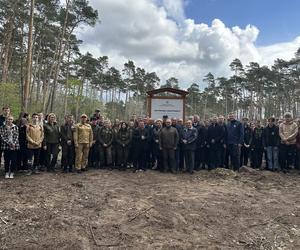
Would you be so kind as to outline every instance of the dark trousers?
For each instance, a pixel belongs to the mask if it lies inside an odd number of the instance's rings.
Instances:
[[[100,166],[102,167],[107,166],[112,167],[113,163],[113,149],[111,145],[107,147],[101,146],[100,147]]]
[[[39,164],[40,148],[36,148],[38,149],[29,149],[27,150],[28,164],[31,169],[31,170],[36,169],[36,168]],[[34,161],[32,161],[32,159],[34,156]]]
[[[144,144],[146,143],[141,143],[143,144],[137,144],[136,146],[135,153],[135,157],[134,166],[137,170],[142,169],[142,170],[146,170],[147,164],[147,155],[148,149],[147,145]]]
[[[244,146],[242,146],[241,149],[240,163],[241,167],[242,165],[247,166],[248,164],[250,152],[250,149]]]
[[[227,167],[229,167],[229,158],[231,163],[231,164],[233,168],[235,171],[239,169],[240,167],[240,150],[237,144],[229,144],[226,149],[227,157]]]
[[[206,152],[205,153],[206,149],[206,146],[202,146],[198,145],[197,146],[195,153],[195,170],[199,170],[201,168],[205,168],[206,160],[205,154]]]
[[[57,162],[58,155],[59,151],[59,144],[57,143],[47,143],[46,158],[46,166],[48,170],[52,170],[54,169]],[[52,155],[52,159],[51,157]]]
[[[117,160],[116,165],[122,168],[122,169],[126,169],[127,165],[129,152],[129,148],[128,146],[124,146],[124,147],[120,145],[118,145],[117,148],[117,153],[116,158]]]
[[[23,145],[21,146],[20,144],[20,150],[18,152],[18,158],[17,165],[19,170],[27,170],[28,168],[28,150],[26,146],[27,145]]]
[[[66,143],[62,143],[62,157],[61,162],[63,167],[66,169],[67,167],[72,168],[72,167],[75,163],[75,149],[74,144],[69,145]]]
[[[280,166],[282,170],[287,170],[289,167],[290,166],[294,164],[295,160],[296,146],[295,144],[289,145],[284,144],[280,144],[279,150],[280,160]]]
[[[13,150],[4,150],[4,162],[5,172],[14,172],[16,170],[17,160],[17,152],[19,151]]]
[[[96,163],[99,164],[100,162],[100,145],[98,144],[93,144],[89,151],[88,161],[88,165],[91,166],[92,166]]]
[[[186,169],[189,173],[193,173],[194,168],[195,164],[195,151],[193,150],[185,150],[184,153],[184,157]]]
[[[160,144],[157,143],[153,144],[153,159],[155,163],[156,161],[157,165],[157,170],[163,170],[162,159],[163,159],[162,152],[159,147],[159,145]]]
[[[262,164],[262,161],[264,150],[262,147],[254,147],[256,148],[251,148],[251,167],[256,168],[260,168]]]
[[[210,144],[208,151],[209,151],[209,155],[208,168],[209,170],[214,169],[221,166],[223,164],[222,161],[222,155],[223,145],[219,144]]]
[[[175,150],[173,149],[169,149],[163,148],[163,163],[164,171],[166,171],[170,170],[175,171],[176,169],[176,165]]]

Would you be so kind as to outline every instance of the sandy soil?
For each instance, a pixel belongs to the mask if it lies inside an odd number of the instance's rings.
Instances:
[[[295,173],[286,175],[275,173],[258,171],[253,173],[235,173],[229,170],[220,169],[209,172],[203,171],[191,176],[186,174],[164,174],[153,171],[138,173],[101,170],[91,170],[83,174],[60,174],[44,173],[33,176],[19,175],[13,180],[0,179],[0,249],[145,249],[300,249],[300,176]]]

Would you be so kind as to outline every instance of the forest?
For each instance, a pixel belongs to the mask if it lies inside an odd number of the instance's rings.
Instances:
[[[117,68],[111,65],[109,56],[104,55],[97,57],[88,52],[83,54],[79,47],[85,41],[79,40],[76,30],[80,27],[96,26],[97,22],[101,22],[101,12],[94,9],[87,0],[14,0],[0,0],[0,96],[0,105],[9,104],[15,116],[22,112],[55,112],[61,119],[64,114],[71,113],[77,118],[82,111],[91,114],[95,108],[100,108],[107,117],[126,119],[133,113],[140,115],[146,115],[146,91],[161,87],[169,87],[180,88],[180,81],[174,76],[162,82],[156,72],[149,72],[136,64],[133,60],[129,60],[123,64],[123,68]],[[300,47],[289,61],[278,58],[270,67],[253,62],[245,65],[237,58],[228,65],[232,73],[230,77],[216,76],[208,72],[204,78],[200,77],[198,81],[190,84],[188,88],[187,115],[199,114],[203,120],[213,115],[224,114],[233,111],[240,117],[247,116],[251,119],[263,119],[270,116],[281,117],[285,111],[291,111],[296,116],[300,114]]]

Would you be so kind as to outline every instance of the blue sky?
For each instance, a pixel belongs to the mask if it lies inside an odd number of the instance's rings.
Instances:
[[[90,0],[93,7],[99,11],[101,21],[94,27],[81,29],[80,39],[84,41],[82,47],[84,51],[89,51],[95,56],[107,55],[111,66],[121,69],[126,61],[133,60],[137,66],[145,68],[149,72],[156,72],[162,82],[171,77],[178,77],[181,87],[187,88],[191,83],[195,82],[203,85],[202,79],[209,71],[217,77],[224,76],[228,77],[232,74],[229,65],[235,58],[239,58],[245,66],[251,62],[256,62],[262,65],[272,66],[275,59],[291,60],[300,46],[300,0]]]
[[[187,18],[192,18],[198,23],[205,23],[209,24],[215,18],[222,20],[227,27],[237,26],[244,27],[248,24],[254,25],[261,31],[255,45],[262,46],[276,43],[289,41],[300,35],[300,0],[187,0],[187,3],[185,7],[185,14]]]

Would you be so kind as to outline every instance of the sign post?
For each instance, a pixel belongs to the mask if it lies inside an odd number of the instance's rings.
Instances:
[[[156,119],[162,119],[164,115],[170,118],[175,117],[173,118],[181,119],[185,122],[185,107],[186,97],[189,93],[186,91],[170,88],[162,88],[160,89],[152,90],[147,92],[148,96],[147,98],[148,104],[148,113],[151,118]],[[170,93],[172,94],[165,94]]]

